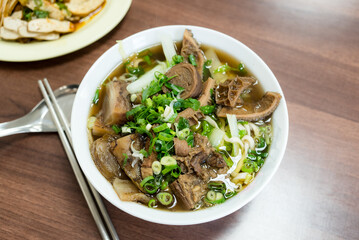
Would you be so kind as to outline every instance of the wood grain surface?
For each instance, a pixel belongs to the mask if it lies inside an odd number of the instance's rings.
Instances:
[[[282,87],[288,104],[290,123],[290,130],[288,146],[281,166],[269,184],[255,199],[235,213],[214,222],[191,226],[167,226],[149,223],[126,214],[105,201],[108,210],[121,239],[359,239],[359,53],[359,0],[315,0],[311,1],[263,0],[242,1],[236,0],[190,0],[146,1],[135,0],[124,20],[112,31],[100,40],[83,49],[68,55],[49,60],[29,63],[12,63],[0,62],[0,122],[9,121],[24,115],[42,98],[36,80],[47,77],[54,88],[67,84],[79,83],[95,60],[118,40],[145,29],[163,25],[184,24],[203,26],[223,32],[241,41],[257,53],[273,71]],[[57,134],[20,134],[0,139],[0,239],[100,239],[99,234],[69,164]]]

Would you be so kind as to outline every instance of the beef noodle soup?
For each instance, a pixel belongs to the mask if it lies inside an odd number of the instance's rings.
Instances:
[[[273,92],[263,92],[258,81],[243,64],[237,60],[240,56],[230,56],[210,46],[200,46],[194,38],[190,30],[185,30],[182,42],[176,44],[168,37],[164,37],[161,44],[142,51],[131,56],[118,66],[98,88],[94,96],[88,120],[88,133],[92,158],[98,169],[113,186],[121,200],[138,202],[153,208],[173,210],[196,210],[222,203],[234,196],[253,180],[265,161],[272,138],[271,115],[278,105],[281,98],[280,94]]]

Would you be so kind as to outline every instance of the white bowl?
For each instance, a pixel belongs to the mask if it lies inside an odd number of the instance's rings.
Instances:
[[[244,63],[247,67],[259,81],[265,91],[272,91],[280,93],[282,97],[281,101],[272,118],[274,136],[269,155],[260,171],[252,183],[237,195],[224,203],[213,207],[197,211],[177,212],[163,211],[135,203],[121,201],[110,184],[101,174],[96,167],[90,155],[89,146],[86,129],[89,111],[92,99],[96,89],[101,83],[123,59],[119,50],[119,44],[115,45],[105,52],[92,66],[83,79],[77,92],[72,112],[71,126],[74,148],[77,158],[84,173],[96,190],[107,200],[120,209],[134,216],[152,222],[173,225],[187,225],[203,223],[215,220],[235,212],[250,201],[265,187],[276,171],[284,155],[288,136],[288,114],[285,99],[279,83],[272,72],[259,56],[239,41],[222,33],[207,28],[192,26],[175,25],[149,29],[130,36],[122,41],[124,51],[128,55],[160,43],[160,35],[164,33],[169,34],[173,40],[180,41],[186,28],[191,29],[198,42],[214,47],[230,54]]]

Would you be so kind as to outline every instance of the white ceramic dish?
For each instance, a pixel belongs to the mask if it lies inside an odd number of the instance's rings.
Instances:
[[[87,46],[101,38],[118,25],[126,14],[131,4],[132,0],[107,0],[107,1],[103,9],[87,23],[78,30],[73,33],[68,34],[61,37],[57,40],[52,41],[32,42],[24,44],[13,41],[8,41],[0,40],[0,61],[19,62],[27,62],[48,59],[64,55],[75,51]]]
[[[122,60],[118,45],[115,45],[103,54],[92,66],[84,78],[78,90],[75,100],[73,108],[71,125],[75,152],[81,167],[86,176],[101,195],[118,208],[132,215],[151,222],[173,225],[187,225],[207,222],[218,219],[234,212],[239,209],[250,201],[262,190],[272,177],[276,171],[281,161],[285,151],[288,135],[288,114],[285,99],[282,91],[277,80],[266,64],[253,51],[237,40],[219,32],[201,27],[189,26],[165,26],[147,30],[133,35],[123,40],[123,48],[127,55],[144,49],[160,42],[159,38],[162,33],[169,34],[174,40],[178,41],[182,39],[185,28],[191,29],[196,39],[201,43],[215,47],[229,53],[243,62],[259,80],[265,91],[272,91],[279,92],[283,97],[277,109],[273,115],[273,121],[274,135],[268,158],[255,179],[252,183],[236,196],[219,205],[202,210],[190,212],[175,212],[163,211],[149,208],[143,205],[134,203],[121,201],[116,194],[111,185],[101,174],[97,169],[90,155],[89,146],[86,129],[87,119],[91,102],[96,89],[100,84]]]

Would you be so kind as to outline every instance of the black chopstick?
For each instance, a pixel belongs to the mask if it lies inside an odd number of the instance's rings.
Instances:
[[[56,127],[58,131],[59,136],[69,160],[77,180],[93,217],[100,233],[102,239],[111,239],[107,231],[109,231],[112,237],[112,239],[119,240],[119,238],[114,227],[105,207],[99,194],[93,187],[86,179],[83,174],[79,166],[72,147],[72,140],[69,125],[66,118],[61,109],[58,105],[56,99],[50,86],[47,80],[48,79],[44,79],[44,83],[53,103],[52,104],[41,80],[38,81],[39,86],[42,93],[45,101],[48,107]],[[103,221],[103,219],[106,222],[107,230]],[[100,214],[100,213],[102,214],[102,219]]]

